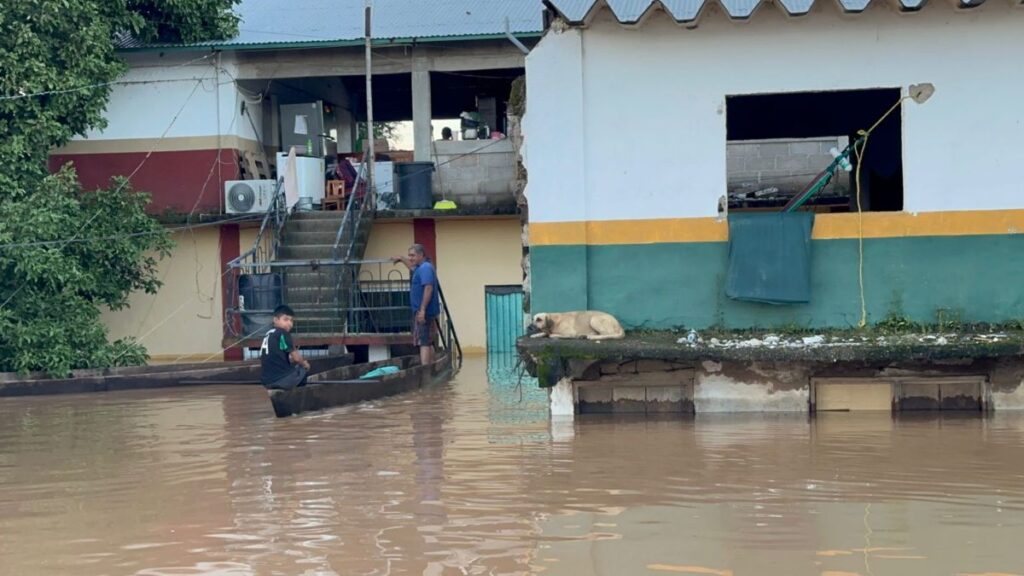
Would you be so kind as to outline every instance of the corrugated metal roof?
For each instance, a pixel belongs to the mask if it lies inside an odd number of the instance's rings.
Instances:
[[[512,32],[518,35],[540,35],[543,29],[541,0],[373,0],[373,37],[382,40],[425,41],[447,39],[455,40],[504,35],[506,17]],[[243,0],[235,9],[241,19],[238,36],[229,40],[193,44],[186,47],[219,47],[239,49],[285,45],[304,45],[357,43],[363,40],[365,0]],[[118,47],[123,49],[168,47],[168,45],[142,45],[130,38],[119,38]]]
[[[656,9],[661,8],[680,23],[692,23],[698,19],[706,5],[716,1],[732,19],[745,19],[751,16],[760,4],[769,2],[761,0],[546,0],[549,5],[563,18],[571,24],[586,24],[604,5],[609,8],[620,23],[628,25],[637,24]],[[776,4],[789,15],[795,16],[807,14],[816,0],[776,0]],[[839,5],[845,12],[854,13],[861,12],[866,9],[871,0],[837,0]],[[928,0],[896,0],[901,10],[909,12],[919,10]],[[981,5],[985,0],[958,0],[959,7],[966,8]]]

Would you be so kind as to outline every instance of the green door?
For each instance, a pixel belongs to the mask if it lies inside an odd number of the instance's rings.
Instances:
[[[525,334],[525,328],[523,306],[523,290],[521,285],[511,286],[485,286],[486,323],[487,333],[487,348],[488,354],[501,353],[513,353],[515,349],[515,343],[517,339]]]

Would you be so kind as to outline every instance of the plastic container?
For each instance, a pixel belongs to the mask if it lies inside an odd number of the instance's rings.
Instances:
[[[280,274],[273,273],[251,274],[241,275],[238,280],[239,306],[241,314],[243,335],[252,336],[260,335],[271,327],[274,309],[283,303],[283,282]]]
[[[435,167],[433,162],[407,162],[407,163],[394,163],[394,179],[399,197],[399,207],[406,210],[429,209],[433,206],[432,177]]]

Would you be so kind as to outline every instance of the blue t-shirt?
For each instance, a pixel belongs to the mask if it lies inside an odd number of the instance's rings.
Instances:
[[[429,303],[426,310],[426,316],[435,317],[439,315],[440,309],[437,278],[435,269],[431,263],[424,262],[416,268],[412,274],[410,296],[411,294],[411,307],[414,312],[418,311],[422,302],[425,287],[428,285],[433,285],[433,292]]]

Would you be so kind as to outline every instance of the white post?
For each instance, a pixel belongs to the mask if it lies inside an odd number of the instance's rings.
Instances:
[[[367,133],[368,147],[365,160],[367,169],[367,185],[368,195],[365,201],[370,202],[370,206],[376,206],[374,183],[375,160],[374,147],[374,134],[372,88],[372,0],[366,0],[365,11],[365,47],[366,79]]]
[[[562,378],[554,387],[550,388],[549,393],[551,416],[572,419],[575,414],[575,400],[572,380],[569,378]]]

